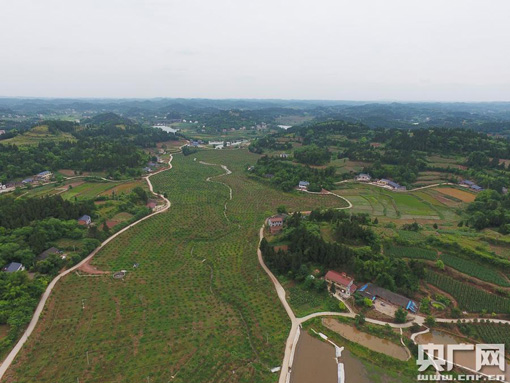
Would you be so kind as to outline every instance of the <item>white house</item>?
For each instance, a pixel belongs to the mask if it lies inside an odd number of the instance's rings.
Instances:
[[[356,181],[363,182],[370,182],[371,180],[371,176],[368,174],[364,173],[360,173],[357,177],[356,175]]]
[[[308,187],[310,183],[306,181],[300,181],[298,185],[298,188],[301,190],[307,190]]]

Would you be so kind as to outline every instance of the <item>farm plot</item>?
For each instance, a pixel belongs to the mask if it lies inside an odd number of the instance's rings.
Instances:
[[[244,150],[200,152],[192,156],[175,155],[173,170],[153,176],[154,188],[167,193],[173,205],[168,212],[153,217],[134,227],[105,246],[91,263],[98,269],[108,271],[128,270],[125,278],[117,281],[110,276],[87,278],[71,274],[61,280],[48,300],[48,305],[35,331],[7,373],[7,381],[26,382],[141,382],[274,382],[276,377],[269,369],[280,364],[290,323],[269,279],[260,267],[256,255],[259,229],[268,213],[273,213],[279,205],[285,205],[291,210],[308,210],[319,207],[340,207],[345,203],[334,196],[309,195],[304,193],[282,193],[251,180],[243,174],[244,164],[258,158]],[[212,179],[227,183],[233,190],[233,200],[229,201],[229,189],[223,184],[204,181],[208,177],[223,174],[221,167],[199,165],[199,160],[225,164],[233,171],[232,175]],[[226,200],[228,221],[223,215]]]
[[[119,184],[108,182],[86,182],[82,184],[64,192],[61,196],[65,199],[75,199],[73,198],[82,199],[92,199],[98,196],[104,192],[117,186]]]
[[[402,258],[406,258],[423,259],[435,261],[437,258],[437,252],[433,250],[421,248],[413,247],[396,246],[392,246],[385,249],[385,254],[390,256]]]
[[[462,258],[448,254],[442,254],[441,259],[443,260],[444,264],[457,270],[462,273],[469,275],[484,281],[507,287],[510,286],[509,281],[505,278],[495,269],[478,263],[470,259]]]
[[[466,283],[461,282],[439,273],[428,271],[426,281],[449,294],[458,302],[460,308],[472,312],[480,312],[484,310],[488,312],[503,313],[510,313],[510,299],[490,293]]]
[[[108,189],[100,194],[101,195],[111,196],[114,192],[117,195],[124,193],[127,194],[131,192],[134,188],[139,186],[143,188],[148,190],[147,184],[144,180],[139,180],[137,181],[126,182],[119,184],[115,184],[113,185],[114,187]]]
[[[476,197],[476,194],[466,191],[454,188],[446,188],[443,187],[439,188],[434,188],[434,190],[436,190],[441,193],[445,195],[453,197],[463,202],[465,202],[469,203],[474,201]]]
[[[418,217],[422,218],[439,219],[437,211],[414,195],[410,194],[397,193],[393,193],[392,197],[396,204],[398,209],[401,214],[402,218],[411,218]]]
[[[473,326],[483,342],[493,344],[497,344],[504,343],[506,347],[507,353],[510,348],[510,325],[506,324],[486,323],[479,323],[475,324],[470,324],[470,326]]]

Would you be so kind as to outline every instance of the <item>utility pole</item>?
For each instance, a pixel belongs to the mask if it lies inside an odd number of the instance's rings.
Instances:
[[[87,365],[90,366],[89,358],[88,351],[89,350],[86,351]]]

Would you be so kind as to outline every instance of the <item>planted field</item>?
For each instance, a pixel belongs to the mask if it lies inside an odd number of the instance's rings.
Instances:
[[[471,324],[475,329],[477,333],[483,342],[490,344],[497,344],[504,343],[507,351],[510,350],[510,325],[506,324],[484,323],[478,323],[476,324]]]
[[[461,309],[471,312],[480,312],[486,309],[489,313],[493,312],[498,313],[510,313],[510,299],[495,295],[473,286],[467,283],[463,283],[447,276],[435,272],[429,271],[427,274],[427,282],[437,287],[452,296],[458,303]]]
[[[50,133],[47,125],[40,125],[42,126],[37,126],[20,135],[2,141],[3,144],[10,145],[16,145],[20,146],[27,145],[39,145],[40,143],[49,142],[76,141],[75,137],[68,133]]]
[[[75,199],[73,198],[82,199],[92,199],[98,196],[104,192],[119,185],[111,182],[87,182],[68,190],[61,195],[65,199]]]
[[[392,246],[385,249],[385,254],[390,256],[402,258],[426,259],[435,261],[437,258],[437,252],[433,250],[414,247]]]
[[[441,193],[455,198],[462,201],[462,202],[466,202],[469,203],[474,201],[477,195],[468,191],[461,190],[454,188],[438,188],[434,190],[436,190]]]
[[[372,215],[384,216],[390,218],[415,219],[439,219],[448,213],[447,207],[437,202],[433,203],[429,201],[432,197],[421,198],[419,193],[402,193],[392,192],[375,186],[356,183],[345,183],[343,184],[338,184],[338,189],[334,192],[349,199],[353,203],[355,212],[371,212]]]
[[[300,317],[316,312],[325,311],[337,311],[339,304],[338,300],[332,297],[326,292],[319,293],[315,291],[306,289],[298,285],[287,290],[289,295],[288,301],[297,316]]]
[[[112,187],[101,193],[99,194],[101,195],[105,195],[109,196],[113,194],[114,192],[116,195],[123,194],[121,193],[127,194],[131,192],[134,188],[139,186],[144,188],[148,190],[147,183],[143,180],[137,180],[139,181],[134,181],[126,182],[118,184],[113,184]]]
[[[441,259],[443,260],[444,264],[457,270],[465,274],[472,276],[481,280],[493,283],[498,285],[507,287],[510,286],[509,281],[505,278],[495,269],[478,263],[470,259],[461,258],[454,255],[446,254],[442,254]]]
[[[339,207],[343,202],[337,197],[278,192],[244,176],[244,165],[258,158],[244,150],[200,152],[190,157],[175,155],[173,169],[152,177],[155,189],[167,192],[173,206],[169,211],[146,220],[112,241],[100,251],[91,264],[99,270],[111,271],[128,270],[124,280],[116,280],[109,276],[81,277],[73,274],[63,278],[49,298],[47,307],[35,331],[8,372],[8,380],[19,382],[146,382],[274,382],[277,377],[269,368],[280,365],[290,322],[267,276],[259,266],[256,254],[258,231],[264,219],[281,205],[285,205],[291,210],[309,210],[316,207]],[[205,181],[207,177],[223,174],[221,167],[200,165],[199,160],[227,165],[234,174],[212,179],[228,184],[233,190],[233,200],[229,200],[229,189],[223,184]],[[227,220],[224,215],[225,201],[227,205]]]

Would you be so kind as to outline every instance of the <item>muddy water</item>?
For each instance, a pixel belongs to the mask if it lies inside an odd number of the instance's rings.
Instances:
[[[335,349],[331,344],[312,337],[306,331],[302,331],[296,348],[291,374],[290,383],[338,383],[337,363],[335,357]],[[365,368],[361,362],[352,356],[348,350],[344,349],[340,361],[344,363],[345,377],[345,381],[349,383],[370,383],[370,380],[367,378]]]
[[[317,382],[326,383],[337,383],[337,365],[335,357],[335,349],[331,344],[323,342],[309,335],[306,331],[302,331],[299,338],[296,348],[292,367],[290,383],[313,383]]]
[[[470,342],[453,336],[443,332],[432,330],[431,332],[420,335],[416,338],[417,343],[422,344],[430,343],[447,345],[445,344],[451,344],[470,343]],[[476,366],[475,361],[475,351],[456,351],[454,354],[454,363],[475,370]],[[484,374],[489,374],[498,375],[503,374],[498,367],[483,367],[480,372]],[[505,375],[506,379],[505,382],[510,382],[510,364],[507,360],[506,365]]]
[[[344,323],[342,323],[333,318],[325,318],[322,322],[329,329],[336,332],[345,338],[353,342],[360,344],[368,349],[388,355],[400,360],[405,361],[407,360],[408,356],[407,352],[404,347],[395,344],[387,340],[376,337],[360,331],[354,327]]]

